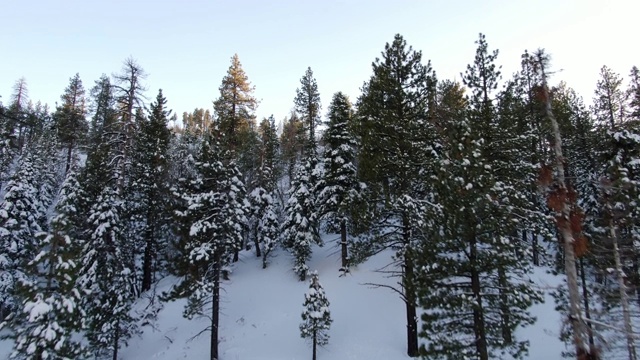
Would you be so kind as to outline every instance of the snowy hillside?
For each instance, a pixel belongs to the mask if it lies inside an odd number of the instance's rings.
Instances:
[[[299,336],[303,298],[309,283],[298,282],[291,269],[291,259],[287,253],[278,251],[267,270],[261,269],[261,261],[250,252],[243,252],[230,280],[224,283],[222,302],[220,351],[223,360],[290,360],[311,358],[311,346]],[[405,353],[405,338],[404,307],[398,296],[389,290],[371,288],[364,283],[394,284],[394,281],[375,271],[390,262],[391,252],[385,252],[352,270],[350,276],[338,277],[339,256],[336,252],[336,243],[327,237],[327,244],[321,248],[315,246],[310,268],[319,272],[320,280],[331,303],[332,321],[329,345],[319,350],[318,359],[346,360],[353,359],[382,360],[410,359]],[[141,337],[134,338],[120,356],[122,360],[152,360],[207,359],[209,352],[209,333],[191,339],[208,325],[207,319],[189,321],[182,317],[185,300],[165,304],[154,327],[146,326]],[[552,297],[546,296],[546,303],[534,307],[531,312],[539,319],[536,325],[519,331],[517,335],[531,340],[529,359],[558,359],[564,346],[558,339],[560,316],[554,309]],[[560,281],[540,268],[532,276],[540,286],[549,289],[557,285]],[[158,293],[168,290],[176,279],[169,277],[160,281],[155,289]],[[0,359],[8,358],[12,344],[0,341]]]
[[[225,282],[222,303],[220,352],[223,360],[262,360],[307,359],[311,357],[311,346],[300,338],[298,327],[301,321],[302,303],[309,283],[298,282],[291,269],[291,258],[284,252],[277,252],[270,267],[265,270],[261,269],[261,262],[249,252],[243,252],[240,263],[236,267],[230,281]],[[382,253],[356,268],[346,277],[338,277],[339,259],[334,242],[329,242],[322,248],[315,247],[310,269],[317,270],[329,300],[333,321],[329,345],[319,350],[318,359],[346,360],[351,359],[386,360],[409,359],[405,354],[405,338],[404,307],[397,295],[387,289],[375,289],[362,284],[369,283],[391,284],[395,281],[375,271],[389,262],[391,252]],[[192,340],[192,338],[207,326],[207,319],[188,321],[181,316],[185,300],[165,304],[155,328],[145,327],[142,337],[132,339],[129,347],[123,350],[120,358],[124,360],[141,359],[206,359],[209,353],[209,337],[207,332]],[[539,320],[535,327],[521,330],[518,334],[531,340],[530,359],[558,359],[563,346],[557,338],[560,326],[559,315],[553,309],[552,299],[547,296],[547,302],[534,308],[533,312]],[[534,276],[543,287],[551,287],[557,284],[558,280],[539,269]],[[165,291],[175,282],[175,278],[164,278],[157,286],[157,292]],[[8,353],[8,343],[3,343],[2,355]]]

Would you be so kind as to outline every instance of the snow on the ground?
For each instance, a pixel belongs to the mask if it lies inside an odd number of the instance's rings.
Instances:
[[[220,329],[220,354],[222,360],[279,360],[308,359],[311,355],[311,347],[300,335],[299,327],[304,296],[309,286],[308,282],[297,281],[295,274],[290,270],[292,261],[286,252],[278,252],[267,269],[261,269],[261,262],[252,252],[243,252],[240,263],[235,268],[230,281],[224,283]],[[394,283],[395,279],[388,279],[374,271],[389,263],[390,253],[381,254],[352,270],[350,275],[339,277],[339,256],[332,242],[321,248],[315,247],[313,257],[309,264],[310,270],[317,270],[329,301],[332,320],[329,345],[319,349],[318,359],[355,359],[384,360],[409,359],[405,354],[405,339],[404,306],[400,299],[390,290],[371,288],[362,284],[372,282]],[[146,329],[141,339],[132,339],[130,346],[122,351],[122,359],[199,359],[208,357],[210,341],[208,332],[193,340],[189,340],[207,326],[208,319],[189,321],[181,317],[185,301],[167,303],[159,316],[157,330]],[[159,291],[167,289],[175,279],[164,279],[159,285]]]
[[[241,252],[241,261],[236,265],[230,280],[223,283],[220,324],[220,360],[286,360],[309,359],[311,355],[311,345],[300,337],[299,327],[304,297],[309,282],[299,282],[291,269],[292,259],[285,251],[278,251],[267,269],[261,269],[261,261],[251,252]],[[357,359],[378,360],[407,360],[404,305],[397,295],[388,289],[370,287],[362,284],[373,283],[394,284],[397,280],[375,271],[390,263],[392,252],[384,252],[353,269],[350,275],[339,277],[340,257],[334,236],[326,236],[327,244],[323,248],[315,247],[309,266],[312,271],[317,270],[329,301],[333,323],[330,330],[330,342],[325,348],[319,348],[318,359],[345,360]],[[194,339],[193,337],[209,325],[207,319],[185,320],[182,315],[186,300],[165,303],[154,327],[145,326],[143,336],[131,339],[128,347],[121,350],[120,360],[151,360],[208,359],[211,340],[207,331]],[[529,359],[559,359],[564,346],[558,339],[561,323],[560,315],[555,311],[553,299],[547,294],[545,303],[534,306],[531,311],[539,320],[533,327],[518,330],[517,336],[531,340]],[[546,273],[544,268],[537,268],[532,277],[547,293],[560,284],[560,278]],[[160,281],[155,290],[159,293],[167,290],[177,281],[173,276]],[[0,359],[6,359],[11,350],[10,342],[3,340],[0,344]]]

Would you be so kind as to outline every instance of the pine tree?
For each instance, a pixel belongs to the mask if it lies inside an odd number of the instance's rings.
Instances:
[[[12,94],[8,112],[14,122],[13,127],[12,125],[16,138],[16,148],[20,151],[24,145],[27,134],[32,121],[30,121],[29,110],[30,105],[28,88],[26,79],[23,77],[16,81],[13,87],[14,92]]]
[[[374,234],[375,241],[362,247],[368,255],[382,248],[391,248],[397,251],[396,258],[397,274],[400,278],[402,299],[405,303],[407,323],[407,352],[410,357],[418,356],[418,337],[415,288],[414,255],[418,240],[414,230],[420,228],[421,214],[427,212],[424,208],[429,190],[420,183],[430,172],[439,144],[434,140],[435,131],[433,122],[428,121],[433,110],[430,106],[435,96],[436,79],[429,63],[425,65],[421,64],[422,54],[409,46],[399,33],[391,44],[387,43],[381,59],[376,59],[372,65],[373,73],[370,80],[362,88],[363,93],[358,101],[357,130],[360,148],[358,159],[360,179],[366,184],[368,191],[368,203],[372,205],[367,226],[369,232]]]
[[[21,354],[29,359],[75,359],[84,355],[83,345],[74,336],[82,327],[81,321],[85,313],[81,306],[82,295],[75,282],[78,271],[76,261],[81,243],[78,237],[78,219],[77,206],[80,188],[76,178],[76,167],[72,165],[61,188],[55,216],[51,221],[51,232],[37,234],[37,254],[24,269],[30,275],[18,284],[18,292],[23,299],[21,312],[15,314],[10,320],[9,326],[13,329],[14,345],[14,356]]]
[[[592,111],[595,116],[597,121],[601,123],[608,123],[612,129],[618,124],[626,120],[626,109],[625,105],[626,97],[622,85],[622,78],[606,66],[603,66],[600,71],[600,80],[598,80],[593,100],[593,107]]]
[[[132,58],[129,58],[124,61],[122,69],[120,73],[113,76],[115,85],[113,85],[117,114],[117,121],[110,131],[110,137],[111,149],[110,160],[114,166],[117,189],[124,195],[124,189],[128,184],[128,176],[130,168],[132,164],[131,158],[133,150],[135,135],[139,127],[138,120],[141,119],[142,109],[144,109],[144,96],[143,94],[146,89],[142,83],[147,75],[142,67]]]
[[[274,119],[272,115],[269,119],[264,119],[260,125],[260,143],[258,149],[259,167],[257,171],[257,175],[254,181],[254,188],[251,192],[249,199],[251,206],[251,213],[250,226],[256,250],[256,257],[262,257],[261,244],[261,240],[262,236],[259,232],[260,223],[263,219],[267,210],[275,200],[273,195],[275,195],[277,176],[276,159],[278,144]],[[262,264],[266,267],[266,255]]]
[[[423,349],[424,355],[435,358],[447,358],[459,356],[489,360],[501,353],[508,353],[519,359],[526,354],[527,342],[515,338],[514,329],[533,323],[534,319],[527,311],[530,304],[542,300],[526,276],[531,270],[530,263],[521,259],[521,254],[526,254],[516,233],[523,214],[532,210],[525,193],[518,187],[527,173],[533,173],[533,166],[524,166],[519,155],[523,133],[514,131],[506,113],[498,113],[493,98],[500,74],[495,65],[497,51],[490,52],[485,38],[481,33],[474,63],[468,66],[462,80],[471,91],[465,110],[444,121],[447,137],[444,157],[437,172],[437,202],[440,207],[435,222],[425,227],[425,240],[420,256],[420,305],[424,308],[422,336],[430,339],[428,347]],[[504,106],[510,93],[505,93],[500,102]]]
[[[302,315],[303,322],[300,324],[301,337],[310,339],[312,343],[313,354],[312,359],[317,360],[317,346],[323,346],[328,344],[329,340],[329,336],[328,332],[332,321],[329,309],[329,302],[320,283],[317,271],[314,271],[311,276],[309,289],[305,295],[304,308]]]
[[[25,272],[27,265],[35,256],[35,235],[42,230],[39,224],[41,208],[37,198],[37,186],[34,178],[35,174],[31,158],[27,156],[21,162],[18,169],[6,186],[6,191],[0,207],[0,249],[0,315],[3,319],[19,306],[19,299],[15,291],[18,282],[23,282],[27,283],[31,280]]]
[[[637,287],[638,242],[640,238],[640,224],[638,218],[637,200],[640,195],[640,136],[634,127],[623,128],[619,125],[616,129],[612,129],[607,133],[611,143],[610,149],[611,153],[606,155],[607,160],[605,175],[606,177],[601,184],[604,209],[603,214],[603,227],[605,231],[605,246],[613,259],[613,265],[617,289],[617,296],[612,296],[621,308],[622,318],[620,326],[614,326],[622,330],[626,343],[626,347],[629,359],[634,360],[638,358],[636,350],[635,340],[630,303],[630,289],[628,284]],[[612,299],[611,294],[607,294],[606,298]],[[614,309],[610,309],[609,314],[613,315]]]
[[[311,168],[309,160],[303,165],[299,166],[296,174],[292,182],[289,192],[289,199],[284,210],[285,219],[281,229],[283,245],[290,250],[294,258],[294,264],[293,271],[298,277],[300,281],[304,281],[308,273],[308,268],[307,263],[311,256],[312,251],[311,248],[312,244],[322,245],[322,241],[317,230],[317,217],[310,179]]]
[[[242,176],[233,160],[229,160],[228,153],[223,151],[215,139],[210,137],[203,142],[199,158],[196,164],[198,172],[191,188],[194,192],[185,196],[188,201],[187,216],[193,221],[190,228],[189,237],[184,243],[189,256],[189,268],[182,282],[169,294],[169,298],[188,297],[188,302],[183,315],[188,318],[204,314],[210,305],[211,333],[211,343],[210,360],[218,360],[220,296],[221,279],[225,267],[241,242],[243,228],[248,210],[245,200],[246,191],[241,180]]]
[[[295,174],[295,168],[299,158],[302,154],[304,141],[303,125],[296,112],[292,112],[290,116],[283,121],[283,130],[280,139],[282,159],[282,165],[285,173],[290,184]]]
[[[136,140],[136,150],[133,156],[134,164],[132,178],[132,189],[138,209],[135,213],[140,219],[138,230],[142,238],[141,248],[143,249],[142,262],[141,291],[146,291],[150,289],[158,268],[157,259],[158,251],[162,252],[164,240],[163,231],[169,216],[167,199],[169,194],[168,175],[168,160],[167,155],[171,134],[167,126],[171,111],[166,109],[167,100],[163,95],[162,90],[159,90],[156,101],[151,103],[148,120],[140,122],[140,131]]]
[[[131,306],[135,298],[134,291],[135,284],[132,278],[135,269],[131,268],[129,257],[133,250],[126,242],[121,216],[123,209],[122,201],[113,184],[104,188],[89,212],[87,222],[87,239],[82,250],[80,265],[81,273],[77,283],[85,295],[83,305],[88,317],[86,335],[93,351],[98,355],[111,353],[114,360],[118,359],[118,352],[122,343],[126,343],[138,331],[135,319],[131,314]]]
[[[242,145],[242,140],[251,129],[255,129],[255,117],[254,112],[257,106],[257,101],[253,95],[255,88],[249,81],[247,76],[242,67],[237,54],[231,58],[231,64],[219,88],[220,96],[214,103],[215,113],[217,117],[218,125],[220,131],[223,136],[223,141],[228,150],[238,151]]]
[[[353,134],[350,130],[350,123],[353,112],[348,98],[343,93],[339,92],[333,96],[328,115],[329,120],[328,127],[323,136],[325,146],[323,162],[324,175],[318,184],[314,192],[318,194],[317,204],[320,219],[326,221],[328,231],[341,233],[341,271],[347,272],[349,265],[349,255],[347,249],[347,225],[353,205],[361,198],[364,185],[358,182],[355,164],[355,155],[356,142]]]
[[[268,199],[268,203],[261,217],[258,221],[257,228],[258,238],[258,242],[262,247],[263,268],[266,268],[268,264],[268,259],[278,243],[280,235],[280,209],[274,198],[274,193],[266,194],[265,198]]]
[[[640,121],[640,70],[635,66],[633,66],[630,73],[630,82],[629,86],[627,90],[626,96],[628,100],[629,118],[636,121]]]
[[[62,104],[58,107],[54,116],[55,126],[60,145],[64,146],[67,150],[67,154],[65,171],[68,171],[71,164],[71,155],[74,149],[83,141],[86,136],[88,128],[88,124],[85,118],[87,110],[86,104],[85,93],[79,74],[77,74],[69,80],[69,84],[61,97]]]
[[[311,147],[313,151],[310,152],[315,153],[316,147],[315,139],[317,126],[321,124],[320,113],[321,109],[320,96],[315,78],[313,76],[313,72],[309,66],[304,75],[300,81],[300,88],[296,89],[296,96],[294,100],[296,113],[297,112],[301,118],[303,129],[306,135],[305,147]]]

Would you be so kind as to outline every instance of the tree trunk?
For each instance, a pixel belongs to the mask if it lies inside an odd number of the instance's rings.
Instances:
[[[66,161],[65,174],[67,174],[70,168],[71,164],[72,151],[73,149],[74,143],[75,142],[71,141],[67,149],[67,157]]]
[[[531,239],[532,245],[532,259],[534,266],[538,266],[540,265],[539,254],[539,249],[538,238],[537,234],[531,232],[532,240]],[[526,236],[526,230],[523,235],[524,236]],[[524,238],[523,241],[526,241],[526,238]]]
[[[219,315],[219,296],[220,292],[221,254],[217,250],[214,254],[213,275],[213,292],[212,296],[211,339],[210,360],[218,360],[218,337]]]
[[[507,278],[504,270],[501,266],[498,271],[499,283],[500,300],[502,336],[505,344],[512,344],[513,340],[511,329],[511,323],[509,307],[508,296],[505,292],[507,285]]]
[[[562,211],[557,214],[563,221],[561,222],[555,221],[563,240],[565,272],[567,277],[567,284],[569,295],[569,319],[572,326],[573,333],[576,350],[576,356],[578,360],[595,358],[595,354],[592,354],[592,349],[585,344],[585,340],[588,336],[587,326],[582,316],[580,305],[580,297],[578,285],[574,247],[574,237],[570,225],[570,203],[565,199]],[[564,157],[562,151],[562,141],[558,124],[552,112],[551,101],[549,93],[543,59],[539,59],[539,64],[542,68],[542,76],[543,82],[541,90],[545,105],[545,115],[550,122],[552,127],[552,134],[553,138],[552,145],[555,157],[555,167],[558,174],[558,187],[566,192],[567,187],[565,178]]]
[[[152,246],[153,248],[153,240],[151,237],[147,237],[145,244],[143,263],[143,271],[142,284],[141,288],[142,292],[149,290],[151,288],[152,278],[152,270],[153,254],[152,256],[153,251]]]
[[[114,340],[114,347],[112,360],[117,360],[118,358],[119,343],[120,333],[120,322],[118,319],[116,322],[116,326]]]
[[[341,271],[346,272],[348,272],[348,268],[349,264],[348,263],[347,240],[347,234],[346,221],[343,217],[341,220],[340,226],[341,240]]]
[[[484,320],[479,272],[477,268],[477,250],[475,234],[474,234],[470,240],[470,249],[469,256],[471,272],[471,284],[473,296],[476,303],[473,309],[473,315],[474,323],[473,325],[475,337],[476,354],[479,360],[489,360],[488,353]]]
[[[237,247],[234,249],[233,262],[238,262],[239,260],[239,250]]]
[[[141,288],[142,292],[149,290],[151,287],[153,279],[154,268],[155,250],[155,224],[156,222],[155,217],[152,213],[148,212],[147,215],[147,220],[149,228],[145,232],[145,245],[143,261],[143,269],[142,284]]]
[[[585,317],[587,320],[591,320],[589,302],[589,297],[588,290],[586,284],[586,276],[584,268],[584,261],[580,257],[579,261],[581,280],[582,287],[583,301],[585,309]],[[595,345],[592,325],[589,321],[588,326],[588,334],[590,347],[594,347]]]
[[[637,360],[637,357],[634,340],[634,334],[631,319],[627,289],[625,282],[625,277],[621,262],[616,231],[616,228],[612,220],[610,220],[609,227],[611,239],[613,243],[614,256],[621,303],[623,314],[624,326],[627,343],[628,356],[629,360]]]
[[[312,349],[312,360],[316,360],[317,356],[317,334],[316,330],[314,330],[312,344],[313,342]]]
[[[639,307],[640,305],[640,256],[636,253],[633,257],[633,278],[634,280],[633,285],[635,286],[638,305]]]
[[[261,257],[261,251],[259,242],[258,237],[258,230],[257,232],[258,227],[256,223],[256,226],[253,227],[254,232],[253,236],[254,240],[254,244],[256,249],[256,257]]]
[[[407,354],[411,357],[418,357],[418,340],[417,321],[416,300],[414,280],[414,268],[410,240],[410,224],[408,216],[404,213],[403,218],[403,238],[405,247],[404,256],[403,276],[402,280],[404,291],[406,310],[407,332]]]

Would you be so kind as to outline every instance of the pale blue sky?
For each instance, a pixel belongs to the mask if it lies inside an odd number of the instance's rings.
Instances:
[[[73,75],[78,71],[86,88],[91,88],[100,75],[118,72],[124,59],[132,55],[149,75],[147,97],[153,100],[159,87],[163,89],[170,108],[180,115],[197,107],[211,108],[211,101],[218,96],[218,87],[233,54],[237,53],[250,80],[256,87],[255,95],[261,101],[257,114],[259,118],[273,113],[279,122],[290,111],[299,81],[309,65],[315,73],[325,111],[334,91],[344,91],[355,102],[362,84],[371,75],[371,63],[398,32],[416,49],[422,50],[424,61],[430,58],[439,78],[457,78],[474,56],[478,32],[484,32],[491,48],[500,50],[498,61],[506,78],[517,69],[522,51],[544,47],[552,56],[554,70],[564,70],[554,75],[553,81],[565,80],[590,102],[600,67],[605,64],[626,77],[632,65],[640,65],[638,18],[640,7],[638,0],[577,1],[546,0],[530,1],[469,0],[463,1],[356,0],[220,1],[50,0],[19,0],[3,5],[0,17],[0,94],[4,103],[8,101],[13,83],[21,76],[26,77],[32,101],[40,100],[53,106]]]

